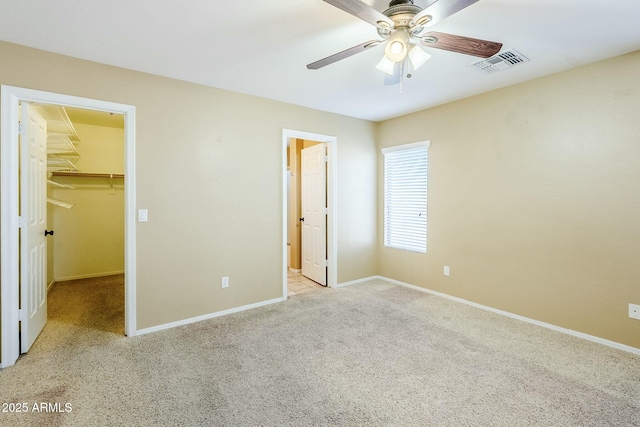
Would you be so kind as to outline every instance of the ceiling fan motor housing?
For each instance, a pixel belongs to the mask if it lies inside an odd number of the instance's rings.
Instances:
[[[409,4],[413,5],[414,4],[414,0],[391,0],[389,4],[389,8],[390,8],[397,5],[404,5]]]
[[[393,20],[396,26],[401,25],[398,21],[408,19],[408,22],[404,25],[408,26],[411,19],[418,13],[423,9],[415,4],[413,4],[413,0],[394,0],[389,3],[389,8],[382,12],[386,16]]]
[[[381,37],[387,38],[396,30],[400,28],[410,28],[413,17],[422,10],[422,8],[414,4],[413,0],[392,0],[389,4],[389,8],[381,13],[390,18],[394,23],[394,27],[390,29],[378,26],[378,32]]]

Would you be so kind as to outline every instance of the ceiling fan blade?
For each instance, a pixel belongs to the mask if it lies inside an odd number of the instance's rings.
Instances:
[[[413,17],[412,23],[418,23],[424,17],[428,15],[431,16],[431,20],[421,25],[426,26],[430,26],[438,22],[475,3],[480,0],[443,0],[431,2],[421,11]]]
[[[438,32],[428,32],[421,36],[421,42],[422,46],[440,49],[484,58],[488,58],[498,53],[502,47],[502,43],[495,42],[472,38],[444,33]]]
[[[386,23],[389,28],[393,28],[394,24],[391,19],[359,0],[323,0],[326,2],[360,19],[377,27],[380,26],[380,22]]]
[[[309,64],[307,66],[308,69],[315,70],[331,64],[361,52],[369,48],[376,46],[384,40],[371,40],[332,55],[322,59]]]

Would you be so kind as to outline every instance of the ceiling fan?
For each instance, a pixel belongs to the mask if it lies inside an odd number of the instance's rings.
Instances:
[[[385,53],[377,68],[386,73],[385,85],[400,83],[404,75],[410,78],[412,73],[431,57],[420,46],[445,50],[485,58],[491,57],[500,51],[502,44],[495,42],[432,31],[426,33],[424,28],[433,25],[451,15],[475,3],[480,0],[427,0],[427,5],[423,8],[414,4],[414,0],[391,0],[387,10],[379,12],[360,0],[322,0],[377,27],[377,32],[382,39],[368,41],[307,65],[308,69],[315,70],[349,57],[380,44],[386,41]]]

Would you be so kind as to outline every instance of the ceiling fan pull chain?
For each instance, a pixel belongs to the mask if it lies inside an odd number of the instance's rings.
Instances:
[[[405,57],[402,61],[401,66],[400,85],[400,93],[403,93],[403,89],[405,73],[405,69],[407,60],[407,57]]]

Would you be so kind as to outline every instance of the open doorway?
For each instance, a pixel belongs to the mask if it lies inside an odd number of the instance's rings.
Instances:
[[[335,168],[337,141],[335,137],[290,130],[283,130],[283,200],[283,297],[323,287],[336,285],[336,245],[335,226],[336,210],[335,195],[336,181]]]
[[[31,108],[47,120],[47,227],[52,234],[47,238],[47,328],[57,328],[57,335],[62,336],[68,327],[124,334],[124,199],[125,185],[124,162],[124,114],[47,104],[31,103]]]
[[[1,367],[13,365],[20,354],[26,352],[33,341],[46,322],[46,291],[41,298],[41,290],[56,281],[73,280],[119,276],[124,288],[124,330],[120,327],[121,333],[131,336],[136,334],[135,317],[135,219],[134,211],[135,191],[135,110],[132,106],[6,86],[2,86],[2,161],[0,168],[2,187],[1,217],[2,246],[1,257],[2,350]],[[73,135],[67,132],[67,140],[51,142],[52,151],[46,154],[48,168],[45,201],[46,223],[45,236],[65,239],[44,241],[49,254],[38,262],[20,252],[24,242],[32,236],[42,234],[31,232],[27,212],[20,204],[23,189],[36,180],[18,160],[26,158],[20,151],[20,140],[27,140],[25,130],[19,125],[21,116],[26,112],[29,117],[41,117],[49,114],[66,115],[67,121],[73,125],[68,112],[75,116],[77,124],[96,145],[88,148],[94,161],[84,162],[85,171],[73,170],[81,155]],[[72,234],[83,234],[101,216],[107,219],[107,226],[121,236],[110,241],[120,248],[110,252],[111,247],[95,249],[96,240],[78,238]],[[121,171],[106,172],[86,169],[90,165],[95,168],[119,151]],[[120,135],[117,149],[108,154],[97,141],[109,135]],[[121,125],[101,126],[105,123],[81,123],[88,117],[99,117],[109,120],[121,121]],[[43,307],[39,321],[31,313],[31,301],[37,301]],[[85,218],[76,206],[93,209],[93,218]],[[30,270],[37,271],[34,280],[24,280],[23,273]],[[114,197],[97,204],[95,197],[101,192],[101,196]],[[52,223],[59,228],[58,234],[51,234]],[[89,265],[85,265],[80,258],[90,259]],[[83,231],[78,222],[86,223]],[[124,187],[124,176],[128,181]],[[25,339],[26,330],[30,336]]]

